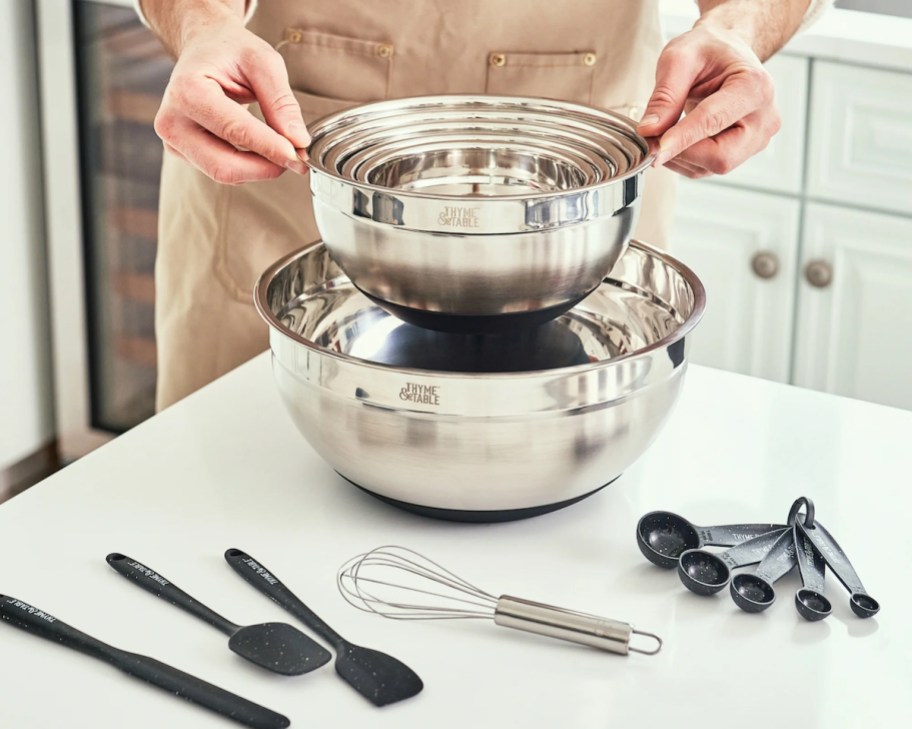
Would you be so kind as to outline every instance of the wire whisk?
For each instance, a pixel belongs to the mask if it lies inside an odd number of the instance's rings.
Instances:
[[[505,595],[496,597],[414,550],[396,545],[384,545],[348,560],[337,573],[337,587],[345,600],[358,609],[392,619],[406,620],[491,619],[498,625],[570,641],[625,655],[630,651],[651,655],[659,652],[663,641],[654,634],[636,630],[626,623]],[[632,635],[647,636],[655,641],[655,647],[649,650],[629,645]]]

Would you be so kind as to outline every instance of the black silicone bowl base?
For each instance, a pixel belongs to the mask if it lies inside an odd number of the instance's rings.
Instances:
[[[459,315],[425,311],[390,303],[362,291],[369,299],[400,320],[421,328],[445,332],[468,334],[496,333],[539,326],[559,317],[571,309],[588,296],[591,292],[563,304],[529,312],[508,313],[496,315]]]
[[[538,506],[512,509],[494,510],[464,510],[433,507],[409,503],[378,494],[370,489],[360,485],[340,474],[342,478],[368,494],[390,505],[422,516],[441,520],[471,523],[494,523],[514,521],[547,514],[575,504],[605,488],[616,480],[619,476],[600,487],[577,497],[559,502]]]

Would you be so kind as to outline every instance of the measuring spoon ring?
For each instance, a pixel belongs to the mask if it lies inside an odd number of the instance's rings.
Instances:
[[[802,587],[796,592],[795,599],[796,607],[799,614],[808,621],[817,621],[828,617],[832,609],[830,601],[823,595],[825,574],[825,562],[810,540],[806,538],[800,528],[801,520],[796,520],[792,530]]]
[[[642,554],[652,563],[662,568],[671,569],[675,568],[681,555],[688,550],[711,546],[732,547],[753,538],[784,527],[776,524],[751,524],[708,526],[696,526],[683,517],[668,511],[654,511],[646,514],[638,521],[636,532],[637,543]]]
[[[766,610],[775,601],[775,592],[773,584],[791,571],[797,564],[794,541],[792,530],[785,529],[767,554],[763,558],[754,573],[741,573],[733,577],[730,584],[730,593],[736,605],[747,612],[756,613]]]
[[[845,553],[829,532],[824,527],[820,522],[814,521],[811,526],[805,525],[800,519],[796,524],[803,537],[811,542],[816,550],[821,554],[824,560],[831,570],[850,593],[850,607],[859,618],[868,618],[878,614],[880,607],[879,602],[867,593]]]
[[[775,544],[783,532],[790,531],[785,527],[781,527],[762,535],[755,537],[721,553],[715,553],[702,549],[689,549],[681,555],[678,565],[678,575],[686,588],[700,595],[707,596],[717,593],[727,585],[731,577],[731,569],[759,563]]]

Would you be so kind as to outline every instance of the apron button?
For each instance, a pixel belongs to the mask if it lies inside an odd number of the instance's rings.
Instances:
[[[303,37],[301,32],[297,30],[289,31],[288,37],[288,41],[292,43],[300,43]]]
[[[390,58],[393,54],[393,45],[385,43],[378,46],[377,51],[377,55],[382,58]]]
[[[493,53],[490,57],[490,65],[496,67],[503,67],[506,63],[506,56],[501,53]]]
[[[584,65],[589,66],[594,66],[597,60],[597,54],[589,52],[584,55],[583,60]]]

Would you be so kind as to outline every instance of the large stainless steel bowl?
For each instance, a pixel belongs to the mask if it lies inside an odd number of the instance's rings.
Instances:
[[[680,390],[686,365],[687,337],[704,312],[705,290],[695,275],[674,258],[635,240],[597,290],[565,315],[545,325],[508,334],[474,335],[434,332],[395,319],[360,293],[319,244],[281,259],[260,276],[255,294],[257,308],[269,325],[275,379],[292,419],[314,449],[344,477],[377,496],[412,509],[439,516],[470,520],[503,520],[542,513],[579,500],[615,479],[644,452],[665,420]]]
[[[393,100],[365,105],[332,115],[311,126],[311,185],[316,222],[329,253],[359,289],[401,318],[425,327],[453,331],[488,331],[514,328],[519,320],[536,324],[556,317],[594,290],[623,252],[638,215],[642,176],[652,160],[648,142],[636,133],[635,122],[622,116],[564,102],[513,97],[441,96]]]

